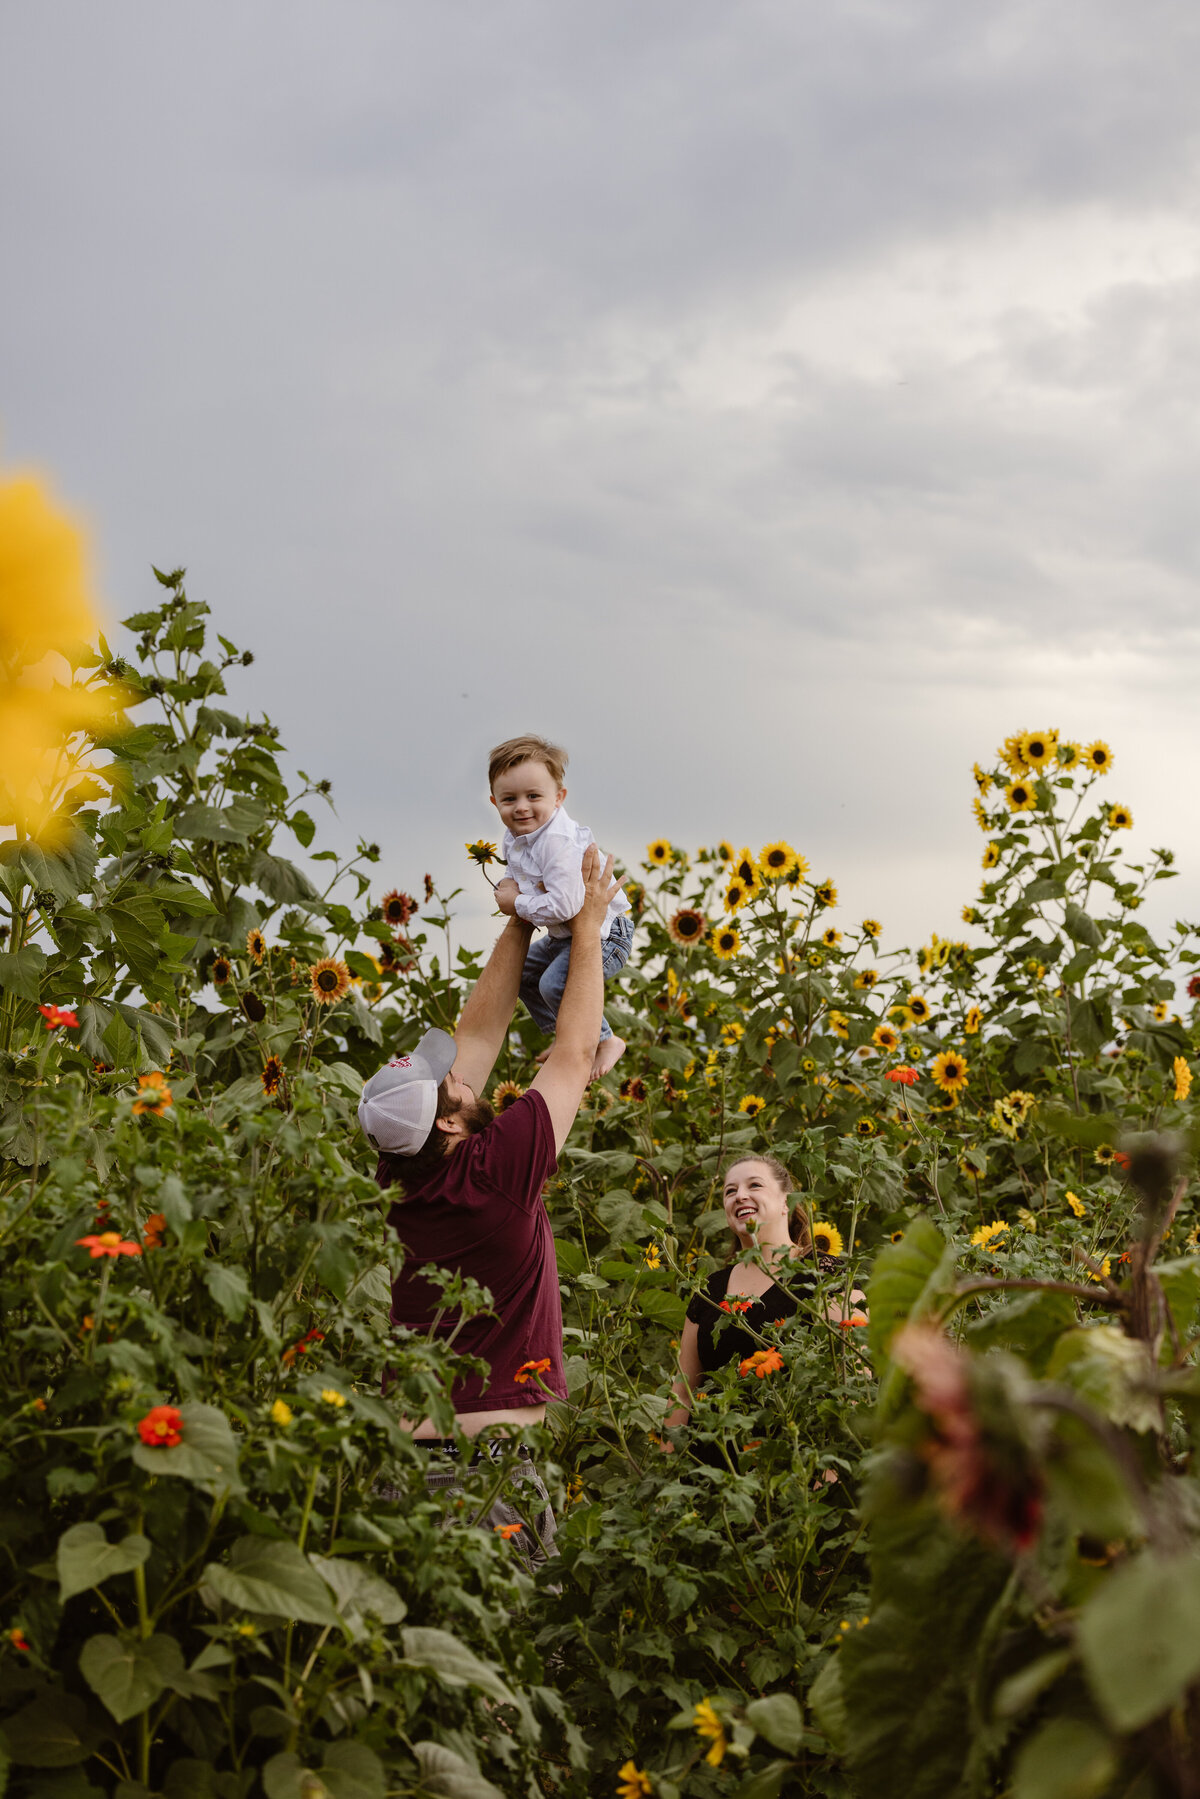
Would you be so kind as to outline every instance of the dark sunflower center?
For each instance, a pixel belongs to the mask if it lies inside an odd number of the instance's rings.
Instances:
[[[320,972],[317,978],[317,983],[324,992],[332,992],[338,984],[338,978],[335,972],[327,969]]]

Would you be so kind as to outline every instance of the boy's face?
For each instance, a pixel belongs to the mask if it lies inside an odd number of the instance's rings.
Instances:
[[[530,834],[548,821],[566,797],[566,788],[556,786],[554,779],[544,764],[533,760],[522,763],[498,776],[493,786],[491,798],[505,826],[516,836]]]

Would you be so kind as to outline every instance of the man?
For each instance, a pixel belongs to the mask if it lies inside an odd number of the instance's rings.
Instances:
[[[406,1250],[405,1266],[392,1287],[392,1323],[455,1337],[455,1349],[483,1360],[488,1373],[464,1378],[453,1389],[456,1429],[468,1437],[536,1424],[545,1418],[546,1394],[565,1399],[561,1305],[552,1234],[541,1196],[576,1117],[590,1076],[603,1011],[602,932],[613,893],[612,866],[591,845],[583,857],[584,901],[573,922],[569,972],[552,1049],[529,1089],[497,1118],[480,1098],[511,1025],[532,928],[514,913],[515,881],[499,882],[496,899],[510,919],[466,1004],[454,1037],[431,1029],[410,1055],[396,1058],[363,1087],[359,1123],[379,1155],[378,1184],[403,1190],[388,1219]],[[485,1521],[495,1528],[515,1526],[516,1545],[532,1567],[553,1550],[554,1522],[545,1487],[524,1451],[517,1477],[531,1489],[537,1515],[528,1526],[513,1507],[499,1503]],[[469,1319],[459,1328],[454,1317],[438,1319],[442,1295],[419,1271],[430,1263],[474,1279],[491,1291],[493,1315]],[[413,1441],[430,1451],[429,1486],[440,1491],[459,1486],[456,1446],[425,1419],[414,1426]]]

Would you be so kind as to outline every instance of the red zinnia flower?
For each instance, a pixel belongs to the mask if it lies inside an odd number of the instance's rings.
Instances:
[[[736,1299],[732,1301],[725,1299],[720,1302],[719,1309],[727,1313],[743,1313],[747,1311],[753,1302],[750,1298],[740,1300]]]
[[[1119,1151],[1114,1151],[1114,1160],[1123,1170],[1128,1170],[1130,1166],[1130,1158],[1127,1153]]]
[[[150,1447],[174,1447],[183,1441],[183,1419],[179,1408],[169,1405],[160,1405],[152,1408],[138,1423],[137,1428],[143,1443]]]
[[[528,1361],[521,1365],[513,1376],[516,1382],[524,1384],[531,1378],[547,1373],[551,1367],[551,1359],[547,1357],[536,1361]]]
[[[886,1072],[884,1078],[890,1082],[905,1085],[915,1084],[919,1078],[917,1070],[910,1065],[902,1065]]]
[[[9,1642],[19,1652],[29,1652],[30,1645],[21,1628],[17,1626],[12,1628],[6,1633]]]
[[[89,1235],[77,1240],[75,1245],[88,1247],[92,1259],[98,1259],[106,1256],[114,1258],[124,1255],[139,1257],[142,1253],[142,1246],[136,1242],[122,1240],[117,1231],[107,1231],[97,1235]]]
[[[1200,998],[1200,974],[1192,976],[1188,981],[1186,990],[1190,998]]]
[[[314,1328],[309,1330],[301,1339],[284,1351],[281,1359],[285,1366],[291,1366],[299,1356],[306,1355],[313,1344],[324,1340],[324,1333],[318,1329]]]
[[[62,1009],[55,1005],[40,1005],[38,1009],[45,1021],[45,1029],[51,1031],[59,1027],[78,1028],[79,1022],[74,1010]]]

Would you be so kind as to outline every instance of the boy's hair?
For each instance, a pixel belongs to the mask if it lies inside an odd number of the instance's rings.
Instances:
[[[500,744],[490,753],[488,769],[489,788],[494,787],[496,780],[503,774],[527,761],[542,762],[559,788],[563,786],[568,757],[564,750],[539,736],[530,734],[516,737]]]

